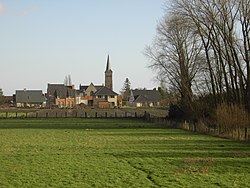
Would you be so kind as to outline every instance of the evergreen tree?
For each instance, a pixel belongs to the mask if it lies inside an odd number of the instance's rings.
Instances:
[[[124,84],[121,92],[122,94],[123,99],[124,101],[128,101],[130,96],[131,88],[131,83],[127,77],[124,82]]]

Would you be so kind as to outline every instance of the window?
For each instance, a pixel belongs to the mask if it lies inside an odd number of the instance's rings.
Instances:
[[[110,95],[110,98],[114,98],[113,94],[111,97]]]

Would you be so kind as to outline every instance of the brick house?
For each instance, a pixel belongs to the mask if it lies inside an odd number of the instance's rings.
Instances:
[[[76,105],[76,91],[74,88],[74,86],[66,86],[63,84],[48,84],[47,91],[47,106],[51,108],[51,107],[68,108],[74,108]]]
[[[84,86],[80,85],[80,90],[77,92],[79,93],[78,100],[77,100],[79,105],[82,104],[90,106],[98,107],[102,108],[115,107],[117,106],[117,100],[118,94],[109,88],[105,86],[101,86],[99,85],[95,86],[92,82],[89,86]]]
[[[117,107],[117,100],[118,94],[109,88],[105,86],[103,86],[103,87],[96,91],[93,96],[94,96],[94,106],[97,106],[101,108],[110,107]]]

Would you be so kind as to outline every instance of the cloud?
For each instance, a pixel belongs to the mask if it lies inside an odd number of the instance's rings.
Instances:
[[[4,13],[5,11],[5,7],[1,2],[0,4],[0,15]]]

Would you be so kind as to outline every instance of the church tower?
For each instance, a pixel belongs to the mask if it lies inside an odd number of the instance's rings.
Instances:
[[[109,59],[109,54],[107,58],[107,63],[105,73],[105,86],[110,89],[113,90],[113,83],[112,76],[113,70],[112,72],[111,67]]]

